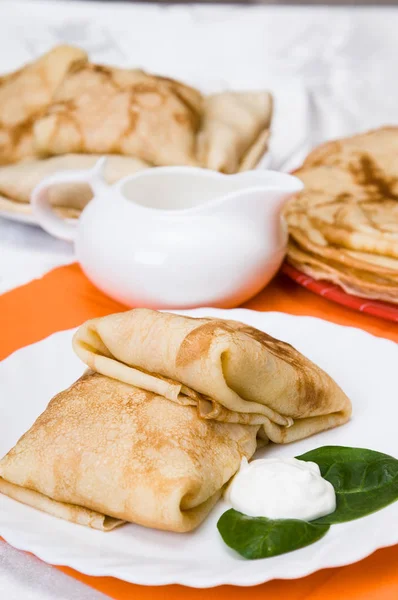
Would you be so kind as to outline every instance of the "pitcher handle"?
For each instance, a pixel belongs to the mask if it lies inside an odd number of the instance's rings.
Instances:
[[[33,189],[30,199],[33,214],[40,226],[51,235],[60,239],[72,242],[75,241],[76,236],[78,219],[72,221],[68,221],[57,215],[49,200],[49,191],[51,187],[57,184],[74,183],[85,183],[90,186],[94,194],[105,184],[102,177],[104,166],[106,161],[106,157],[101,157],[91,169],[77,170],[66,170],[55,173],[45,178]]]

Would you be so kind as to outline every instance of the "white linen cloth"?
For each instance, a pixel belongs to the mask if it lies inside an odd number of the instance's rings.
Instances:
[[[0,597],[5,600],[104,600],[108,597],[83,584],[42,562],[37,558],[16,550],[4,542],[0,542]]]
[[[298,165],[309,148],[325,140],[388,123],[398,124],[398,80],[396,76],[396,57],[398,53],[398,9],[382,7],[241,7],[201,5],[150,5],[85,2],[0,0],[0,73],[12,70],[58,43],[67,42],[85,47],[94,61],[125,66],[137,66],[179,78],[207,90],[228,87],[240,89],[269,86],[274,89],[278,99],[272,146],[272,167],[289,170]],[[0,218],[0,293],[40,276],[53,267],[73,260],[73,249],[69,244],[53,239],[38,228]],[[9,600],[99,600],[103,596],[33,558],[0,542],[0,597]]]

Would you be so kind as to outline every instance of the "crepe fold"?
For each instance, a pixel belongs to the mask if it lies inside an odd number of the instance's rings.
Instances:
[[[180,405],[161,396],[109,378],[97,373],[88,372],[68,389],[53,398],[45,411],[16,445],[0,462],[0,491],[17,500],[61,518],[102,530],[110,530],[126,520],[149,527],[178,532],[192,531],[205,518],[220,496],[224,485],[238,470],[242,457],[250,458],[255,450],[258,427],[201,420],[194,406]]]
[[[253,169],[267,150],[270,133],[270,129],[273,107],[273,100],[271,95],[268,91],[238,92],[229,91],[207,96],[204,102],[204,113],[202,119],[202,125],[197,138],[197,152],[199,163],[207,168],[230,174]]]
[[[351,402],[332,378],[288,344],[275,339],[263,332],[239,322],[206,318],[197,319],[145,309],[133,310],[89,321],[76,332],[73,342],[75,352],[92,370],[112,378],[161,395],[175,403],[195,405],[200,418],[228,423],[237,423],[261,426],[260,435],[267,440],[278,443],[288,443],[347,422],[351,413]]]

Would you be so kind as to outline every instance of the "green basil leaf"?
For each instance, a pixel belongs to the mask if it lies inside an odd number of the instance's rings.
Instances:
[[[292,519],[271,520],[263,517],[249,517],[231,508],[221,516],[217,524],[218,529],[225,543],[231,548],[247,559],[256,559],[272,557],[304,547],[313,543],[323,537],[329,529],[329,524],[318,524]]]
[[[398,499],[398,460],[388,455],[367,449],[335,446],[326,446],[308,452],[296,458],[300,460],[315,462],[320,468],[322,476],[333,485],[336,493],[337,506],[335,512],[313,521],[313,523],[335,524],[360,518],[379,510],[392,503]]]

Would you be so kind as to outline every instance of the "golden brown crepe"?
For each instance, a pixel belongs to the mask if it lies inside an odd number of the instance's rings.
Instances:
[[[292,241],[288,251],[288,261],[303,272],[313,277],[337,283],[349,293],[368,298],[398,303],[398,153],[398,127],[389,127],[325,144],[311,153],[297,173],[305,185],[305,189],[288,203],[285,213]]]
[[[201,419],[193,406],[180,405],[156,394],[89,372],[68,389],[54,397],[45,411],[11,451],[0,462],[0,491],[17,500],[61,518],[98,529],[109,530],[125,521],[159,529],[181,532],[192,530],[205,518],[220,496],[224,485],[238,470],[242,457],[250,458],[255,451],[257,427]]]
[[[0,77],[0,165],[19,161],[35,154],[33,145],[32,128],[34,122],[40,115],[42,110],[46,108],[51,100],[55,91],[70,68],[74,65],[86,63],[87,55],[83,50],[66,45],[57,47],[45,54],[35,61],[10,74]]]
[[[242,323],[208,318],[196,319],[144,309],[135,310],[89,321],[76,332],[73,343],[76,352],[91,369],[67,390],[57,395],[30,429],[0,462],[0,491],[22,502],[68,520],[104,530],[128,521],[155,528],[181,532],[193,529],[205,518],[221,494],[224,486],[238,470],[242,457],[251,458],[256,448],[256,435],[265,443],[269,440],[286,443],[341,424],[350,419],[351,402],[330,377],[289,345]]]
[[[217,94],[209,95],[205,100],[203,123],[198,136],[198,142],[197,154],[199,163],[204,167],[226,173],[234,173],[253,168],[267,149],[272,112],[272,95],[267,92],[224,92]]]
[[[312,168],[318,166],[338,166],[356,170],[363,159],[370,159],[372,163],[377,165],[383,169],[383,171],[394,177],[396,174],[398,155],[398,126],[388,126],[379,128],[359,134],[337,140],[330,141],[323,144],[316,148],[308,155],[303,164],[303,169]],[[373,178],[372,171],[372,165],[370,165],[370,171],[368,171],[368,177]]]
[[[68,74],[56,94],[53,102],[44,115],[35,125],[35,146],[40,154],[61,154],[71,152],[117,153],[135,156],[155,165],[198,165],[228,173],[253,168],[267,148],[272,110],[272,96],[267,92],[227,92],[208,96],[205,100],[198,91],[173,80],[151,75],[139,70],[126,70],[88,64],[79,66]]]
[[[351,414],[351,404],[345,394],[329,376],[288,344],[277,340],[258,330],[238,322],[204,318],[196,319],[145,309],[134,310],[89,321],[76,332],[73,344],[76,353],[91,369],[113,378],[159,394],[175,402],[187,402],[187,397],[196,405],[200,416],[206,419],[262,425],[262,434],[271,441],[278,443],[288,443],[346,422]]]
[[[195,136],[200,124],[202,98],[200,93],[177,82],[150,75],[140,70],[119,69],[90,64],[83,64],[70,71],[56,92],[53,101],[44,114],[34,125],[34,139],[37,152],[43,155],[55,155],[71,153],[120,154],[133,156],[155,165],[184,165],[195,164],[194,152]]]
[[[31,210],[29,204],[30,196],[34,188],[45,178],[59,171],[79,169],[91,169],[101,156],[97,155],[71,154],[43,159],[36,159],[17,164],[0,167],[0,209],[31,214]],[[49,196],[51,204],[56,207],[61,215],[67,217],[77,217],[92,197],[92,192],[89,186],[83,183],[56,184],[49,189]],[[125,156],[112,155],[107,157],[104,170],[104,177],[107,184],[112,184],[131,174],[151,166],[141,160]]]

